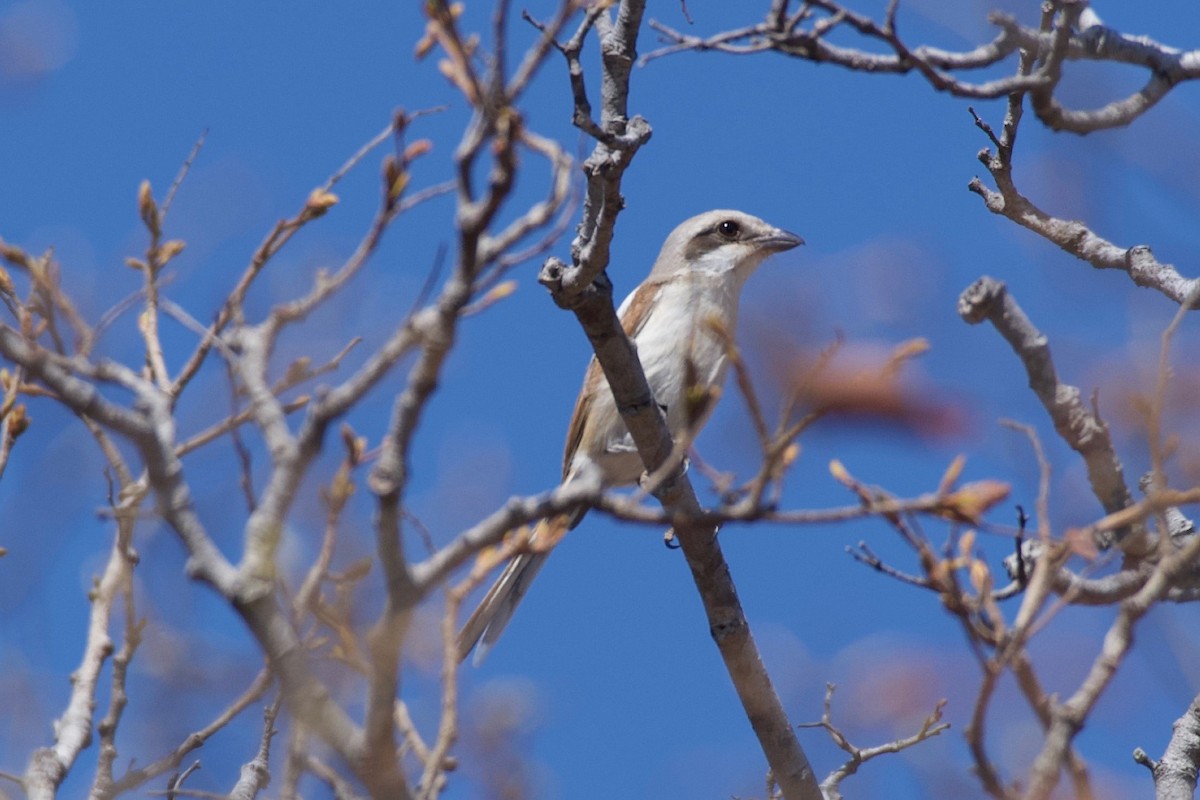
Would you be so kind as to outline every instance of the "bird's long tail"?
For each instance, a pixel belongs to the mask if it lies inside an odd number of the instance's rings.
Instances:
[[[549,550],[572,525],[569,517],[561,516],[539,522],[528,540],[535,550],[517,555],[508,564],[463,626],[457,637],[458,658],[461,662],[475,648],[474,665],[480,664],[502,633],[529,587],[549,555]]]

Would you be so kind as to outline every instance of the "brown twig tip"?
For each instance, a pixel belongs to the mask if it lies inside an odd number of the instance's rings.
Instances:
[[[139,186],[138,193],[138,204],[139,214],[144,223],[153,236],[157,237],[161,233],[160,229],[159,210],[153,198],[151,186],[149,180],[143,180]]]
[[[997,309],[997,304],[1002,302],[1006,292],[1006,284],[988,276],[982,276],[961,293],[957,305],[957,312],[968,324],[977,324],[988,318]]]

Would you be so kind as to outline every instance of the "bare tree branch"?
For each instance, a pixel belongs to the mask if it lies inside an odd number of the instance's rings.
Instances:
[[[1153,775],[1157,800],[1190,800],[1194,795],[1197,782],[1197,766],[1200,762],[1200,696],[1191,702],[1183,715],[1175,721],[1172,735],[1161,760],[1152,763],[1141,748],[1135,750],[1134,759],[1150,767]]]
[[[177,769],[187,755],[202,746],[215,734],[226,727],[239,713],[262,697],[273,682],[270,671],[264,667],[246,690],[205,727],[192,733],[169,754],[143,767],[131,768],[107,789],[95,788],[91,800],[109,800],[137,788],[146,782],[170,771]]]
[[[1194,537],[1176,552],[1157,564],[1152,575],[1135,595],[1122,603],[1118,616],[1105,635],[1101,651],[1079,688],[1064,703],[1052,702],[1051,721],[1045,742],[1031,769],[1031,784],[1025,796],[1033,800],[1049,797],[1055,786],[1068,748],[1129,651],[1134,626],[1165,593],[1173,581],[1200,557],[1200,537]]]
[[[293,217],[279,221],[256,250],[239,280],[230,293],[209,329],[208,335],[204,337],[175,378],[169,393],[176,398],[194,377],[206,359],[215,340],[233,320],[240,318],[243,301],[251,285],[274,255],[302,228],[310,222],[324,215],[337,199],[331,192],[334,186],[377,146],[388,139],[393,132],[390,125],[370,140],[321,186],[311,194],[299,211]]]
[[[835,685],[827,682],[822,718],[819,722],[802,724],[797,727],[819,727],[824,729],[838,747],[850,755],[850,759],[832,772],[821,782],[821,789],[827,800],[841,800],[840,784],[846,778],[856,773],[863,764],[881,755],[900,752],[937,735],[950,728],[950,724],[941,721],[946,700],[939,701],[916,733],[884,744],[862,749],[851,744],[845,735],[832,721],[832,701]]]
[[[999,191],[987,189],[977,177],[970,181],[969,189],[981,197],[990,212],[1001,215],[1034,232],[1097,269],[1114,269],[1127,273],[1136,285],[1156,290],[1179,304],[1186,302],[1200,282],[1194,278],[1184,278],[1173,265],[1158,262],[1148,246],[1141,245],[1125,248],[1111,242],[1094,233],[1082,222],[1056,218],[1041,210],[1019,192],[1013,182],[1010,163],[1002,154],[994,155],[987,148],[979,153],[980,161],[985,165],[995,181]]]
[[[986,276],[977,280],[959,296],[958,314],[971,325],[988,320],[1010,345],[1025,367],[1030,386],[1043,404],[1061,438],[1083,458],[1093,492],[1106,512],[1116,512],[1132,504],[1133,499],[1125,480],[1122,465],[1113,447],[1107,426],[1099,416],[1083,404],[1078,388],[1059,381],[1046,336],[1035,327],[1001,282]],[[1143,528],[1136,528],[1117,536],[1117,543],[1127,552],[1134,554],[1144,553],[1148,547]]]
[[[650,475],[670,459],[675,446],[630,342],[620,326],[613,307],[610,281],[602,274],[607,265],[613,228],[621,206],[620,179],[639,146],[649,138],[651,128],[639,117],[629,118],[627,105],[629,72],[636,57],[636,39],[644,9],[642,0],[626,0],[618,5],[614,20],[607,11],[593,17],[602,56],[602,107],[599,127],[608,135],[598,141],[584,166],[587,183],[582,220],[572,247],[572,267],[552,259],[543,269],[540,281],[550,289],[557,303],[575,313],[595,351],[623,419]],[[675,527],[706,610],[710,629],[776,780],[788,799],[821,797],[813,772],[801,749],[756,648],[713,529],[702,525]],[[688,478],[680,473],[660,483],[655,493],[665,508],[695,515],[701,508]],[[582,78],[575,83],[577,105]]]
[[[264,710],[264,719],[263,732],[259,749],[254,758],[243,766],[239,779],[228,795],[229,800],[254,800],[262,789],[270,782],[269,759],[271,741],[277,732],[273,726],[282,703],[282,697],[277,697],[275,702]]]
[[[910,47],[896,32],[896,4],[891,5],[882,23],[831,0],[805,0],[798,11],[789,14],[789,2],[773,3],[764,21],[704,37],[689,35],[652,20],[651,24],[667,45],[643,57],[641,62],[685,51],[713,51],[737,55],[773,52],[816,63],[829,63],[860,72],[906,74],[915,70],[935,89],[959,97],[983,99],[1031,92],[1035,113],[1047,127],[1081,134],[1130,124],[1181,82],[1200,78],[1200,50],[1180,51],[1142,36],[1131,36],[1101,25],[1094,13],[1082,20],[1086,3],[1079,0],[1055,0],[1050,8],[1059,18],[1053,30],[1024,28],[1012,15],[994,11],[988,20],[1000,29],[994,40],[968,51],[954,52],[928,46]],[[1066,109],[1054,94],[1062,78],[1063,61],[1111,62],[1143,67],[1148,73],[1147,81],[1136,93],[1093,109]],[[953,73],[992,66],[1020,50],[1030,54],[1039,66],[1031,70],[1019,70],[1011,77],[975,84]],[[827,39],[830,33],[847,27],[870,43],[882,44],[890,53],[836,45]]]
[[[1052,129],[1084,134],[1103,129],[1128,125],[1148,110],[1179,83],[1200,78],[1200,50],[1182,51],[1161,44],[1145,36],[1132,36],[1099,24],[1080,26],[1077,18],[1070,20],[1070,28],[1083,28],[1065,33],[1065,60],[1105,61],[1143,67],[1149,74],[1147,81],[1138,91],[1123,99],[1113,101],[1099,108],[1074,110],[1066,109],[1049,91],[1040,99],[1041,88],[1033,94],[1035,112],[1043,123]],[[989,19],[1016,41],[1020,47],[1039,53],[1045,53],[1059,47],[1054,35],[1024,28],[1010,15],[996,12]],[[1081,2],[1061,2],[1061,7],[1078,16],[1086,6]]]
[[[916,566],[886,564],[865,541],[851,555],[889,577],[931,592],[959,624],[983,673],[966,738],[984,792],[1005,800],[1022,795],[988,747],[996,689],[1008,672],[1045,735],[1026,796],[1047,798],[1065,770],[1078,797],[1095,794],[1075,738],[1129,652],[1135,625],[1156,603],[1200,600],[1200,538],[1180,507],[1200,502],[1200,488],[1171,489],[1166,474],[1175,443],[1164,421],[1169,342],[1200,293],[1197,280],[1155,260],[1148,247],[1121,248],[1079,222],[1054,218],[1021,195],[1013,181],[1014,145],[1026,104],[1048,128],[1082,133],[1131,123],[1179,84],[1200,77],[1200,51],[1183,51],[1107,28],[1083,0],[1048,0],[1035,28],[997,12],[993,39],[958,52],[908,43],[898,0],[871,16],[832,0],[769,0],[764,21],[700,37],[652,23],[666,44],[639,62],[687,50],[747,54],[769,52],[869,73],[915,74],[935,90],[962,97],[1008,98],[1000,130],[974,116],[990,147],[979,155],[995,185],[970,182],[987,207],[1100,269],[1118,269],[1175,301],[1181,310],[1165,334],[1148,422],[1152,468],[1135,502],[1096,402],[1060,380],[1046,341],[999,282],[981,278],[959,300],[964,320],[990,321],[1012,346],[1061,438],[1081,455],[1105,517],[1055,533],[1049,487],[1051,466],[1032,427],[1018,426],[1032,441],[1039,467],[1036,540],[1024,541],[1022,519],[1006,586],[997,586],[980,533],[1011,536],[1013,527],[988,521],[1010,487],[998,479],[959,484],[964,461],[955,459],[931,492],[903,498],[858,480],[836,459],[830,471],[858,502],[834,508],[782,509],[782,485],[799,453],[798,437],[819,413],[799,414],[792,396],[774,430],[730,336],[725,341],[763,458],[749,478],[712,473],[720,501],[704,510],[683,468],[691,440],[673,441],[628,338],[617,323],[607,271],[625,172],[653,131],[627,102],[645,0],[582,4],[561,0],[534,28],[523,54],[510,53],[511,1],[497,0],[483,37],[466,30],[462,4],[430,0],[418,57],[438,48],[440,69],[471,114],[452,158],[453,181],[413,191],[414,164],[432,149],[427,140],[405,141],[421,113],[400,113],[263,239],[214,315],[195,314],[171,300],[171,264],[184,245],[165,236],[166,215],[200,142],[159,205],[147,182],[138,191],[138,212],[149,239],[144,253],[128,262],[141,273],[141,288],[89,325],[67,292],[52,251],[36,256],[0,241],[1,356],[12,366],[0,375],[0,475],[29,419],[21,396],[49,399],[79,416],[107,460],[115,540],[94,590],[82,659],[53,739],[14,780],[33,798],[54,797],[96,729],[99,745],[90,798],[108,800],[170,773],[166,797],[218,796],[182,787],[200,762],[180,772],[182,762],[279,681],[256,750],[229,797],[263,796],[277,712],[290,732],[279,796],[295,800],[307,775],[337,797],[437,798],[451,784],[461,723],[454,620],[462,597],[504,558],[533,549],[526,526],[545,517],[587,509],[642,525],[669,526],[684,551],[717,646],[769,766],[768,797],[840,797],[840,782],[873,757],[905,748],[942,731],[940,703],[916,734],[875,748],[856,748],[832,723],[830,688],[821,724],[851,757],[819,785],[763,666],[714,531],[730,521],[808,525],[878,518],[891,525],[913,552]],[[509,501],[447,541],[430,535],[405,506],[417,438],[465,319],[508,295],[508,269],[549,249],[573,218],[577,196],[583,198],[569,262],[549,259],[539,275],[557,304],[572,311],[588,337],[646,468],[642,489],[629,497],[576,484]],[[187,574],[211,587],[244,620],[268,664],[242,696],[156,761],[118,750],[130,705],[126,678],[143,630],[132,601],[133,529],[149,494],[187,552]],[[296,398],[292,390],[338,368],[350,347],[319,368],[305,355],[279,370],[276,346],[366,271],[393,222],[415,205],[454,192],[453,233],[410,311],[339,380]],[[355,469],[373,458],[365,438],[342,426],[346,456],[324,490],[326,513],[318,551],[292,596],[283,545],[319,465],[330,425],[360,406],[409,357],[387,424],[374,430],[379,456],[369,478],[375,510],[373,556],[336,568],[335,541],[356,489]],[[248,319],[247,298],[269,263],[298,232],[339,204],[333,188],[352,168],[390,140],[394,151],[383,160],[379,201],[352,253],[261,319]],[[228,534],[208,527],[182,459],[225,434],[256,436],[269,452],[265,488],[252,496],[236,565],[224,553]],[[1033,638],[1067,605],[1120,605],[1088,676],[1064,703],[1048,691],[1030,650]],[[446,588],[440,720],[423,738],[400,695],[404,651],[418,605]],[[566,147],[530,128],[519,104],[554,51],[564,57],[575,126],[594,140],[578,191]],[[234,408],[188,439],[177,436],[177,404],[215,349],[230,369]],[[1135,756],[1152,770],[1160,797],[1191,796],[1200,764],[1200,716],[1195,701],[1181,719],[1161,761]],[[1124,64],[1147,73],[1138,92],[1087,108],[1070,108],[1061,89],[1077,62]],[[128,365],[97,356],[99,336],[138,309],[139,354]],[[159,326],[164,313],[195,335],[177,374]],[[543,191],[513,209],[525,161],[547,174]],[[1077,567],[1070,559],[1115,536],[1124,551]],[[365,621],[358,603],[372,583],[386,593]],[[584,50],[600,54],[596,86],[585,82]],[[104,663],[111,663],[105,716],[96,721]],[[940,548],[922,529],[932,521],[949,528]],[[415,559],[405,550],[413,530],[426,542]],[[1000,603],[1018,596],[1009,620]],[[123,597],[124,625],[112,616]],[[1016,69],[994,77],[1010,58]]]
[[[55,741],[52,746],[35,751],[23,777],[24,788],[30,798],[53,798],[82,750],[90,745],[99,678],[102,667],[115,648],[109,632],[114,604],[126,593],[136,558],[132,555],[129,538],[131,519],[127,516],[114,540],[107,565],[93,592],[91,611],[82,659],[73,676],[71,693],[67,708],[55,726]],[[121,653],[126,662],[135,645],[127,641]],[[116,710],[107,721],[114,729],[120,712]],[[131,499],[134,510],[141,497],[135,497]],[[102,729],[107,744],[111,747],[111,740]],[[126,631],[127,636],[135,635],[134,631]],[[122,510],[130,510],[127,504]]]

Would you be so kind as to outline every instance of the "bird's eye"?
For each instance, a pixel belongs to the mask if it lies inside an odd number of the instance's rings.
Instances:
[[[735,220],[726,220],[719,223],[717,227],[718,233],[723,237],[729,240],[735,240],[741,232],[741,227]]]

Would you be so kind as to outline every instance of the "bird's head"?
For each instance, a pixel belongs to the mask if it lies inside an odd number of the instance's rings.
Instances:
[[[667,238],[651,274],[651,279],[665,279],[683,272],[735,275],[743,280],[758,267],[765,258],[774,253],[789,250],[804,243],[799,236],[771,225],[760,218],[735,210],[712,210],[693,217],[678,225]]]

